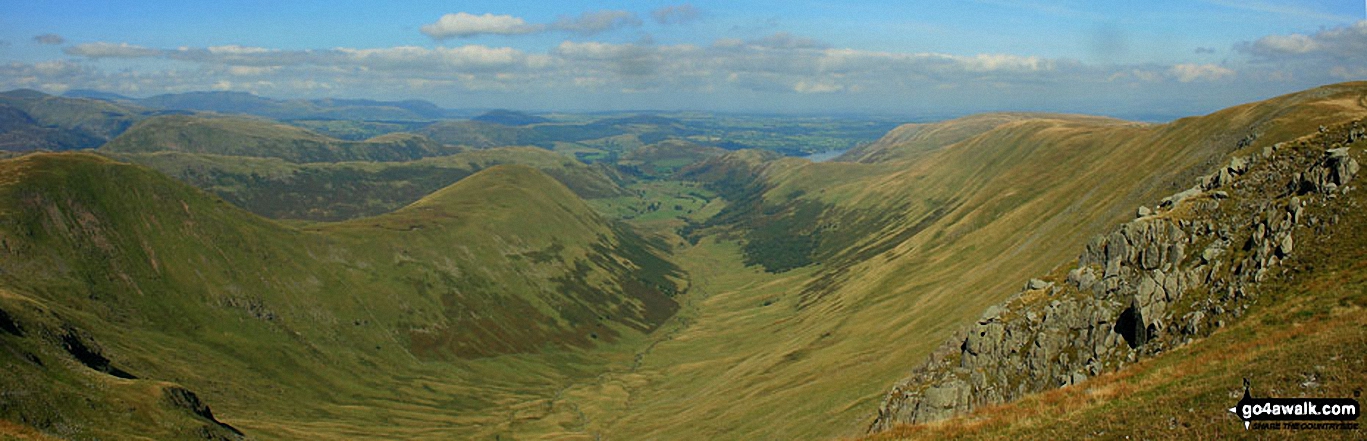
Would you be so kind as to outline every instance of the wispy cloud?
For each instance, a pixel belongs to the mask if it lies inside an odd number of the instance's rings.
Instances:
[[[1100,19],[1097,15],[1083,11],[1079,9],[1066,4],[1067,2],[1032,0],[971,0],[975,3],[1005,8],[1017,9],[1029,11],[1040,14],[1068,18],[1077,18]]]
[[[1208,3],[1224,7],[1260,13],[1335,22],[1352,22],[1355,17],[1318,11],[1302,6],[1285,2],[1270,2],[1259,0],[1207,0]]]
[[[690,4],[680,4],[667,6],[656,9],[651,13],[652,18],[658,23],[668,25],[683,24],[695,21],[702,17],[702,12],[697,8]]]
[[[47,45],[60,45],[66,42],[65,37],[55,34],[49,33],[35,36],[31,39],[37,43]]]

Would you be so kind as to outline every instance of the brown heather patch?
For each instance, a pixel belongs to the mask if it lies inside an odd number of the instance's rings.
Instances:
[[[12,422],[4,419],[0,419],[0,440],[7,441],[57,441],[61,439],[46,435],[38,431],[27,425]]]

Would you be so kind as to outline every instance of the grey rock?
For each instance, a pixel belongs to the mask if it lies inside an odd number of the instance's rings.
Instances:
[[[979,324],[985,324],[993,321],[997,321],[1005,311],[1005,309],[998,305],[990,305],[985,311],[979,319]]]
[[[1280,241],[1278,245],[1278,252],[1281,256],[1285,256],[1292,252],[1294,246],[1294,242],[1291,233],[1283,233],[1284,235]]]
[[[1248,170],[1249,166],[1249,161],[1242,157],[1234,157],[1231,161],[1227,168],[1229,172],[1237,174],[1243,174]]]
[[[934,421],[941,420],[953,415],[954,411],[961,406],[967,407],[967,400],[962,398],[967,396],[969,391],[968,385],[957,379],[947,384],[931,387],[925,390],[919,407],[920,413],[917,419],[921,421]]]

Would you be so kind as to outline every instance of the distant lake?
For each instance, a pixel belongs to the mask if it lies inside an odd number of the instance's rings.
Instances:
[[[825,162],[841,155],[848,151],[850,149],[843,149],[839,150],[834,150],[812,154],[802,157],[805,159],[815,162]]]

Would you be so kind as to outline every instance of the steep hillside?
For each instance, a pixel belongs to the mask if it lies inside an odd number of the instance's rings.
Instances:
[[[1064,277],[1061,270],[1033,282],[1006,303],[990,308],[973,326],[946,342],[931,359],[889,393],[873,429],[893,431],[883,439],[907,436],[937,438],[952,434],[986,437],[1077,437],[1090,434],[1175,438],[1241,434],[1246,427],[1225,411],[1237,401],[1244,381],[1251,381],[1256,396],[1297,397],[1352,397],[1358,394],[1367,369],[1358,355],[1367,349],[1363,290],[1364,196],[1358,187],[1362,140],[1367,138],[1367,120],[1320,128],[1319,133],[1240,155],[1193,187],[1163,200],[1160,208],[1091,241]],[[935,426],[901,426],[897,424],[933,422],[977,410],[975,414]],[[1323,431],[1317,434],[1335,439],[1345,432]],[[1030,395],[1066,386],[1066,390]],[[1017,399],[1021,403],[993,407]]]
[[[570,359],[583,349],[632,338],[657,327],[674,312],[682,275],[643,239],[598,217],[564,186],[536,170],[519,166],[493,166],[392,214],[297,230],[261,219],[150,170],[87,154],[36,154],[0,162],[0,286],[3,290],[5,364],[15,368],[0,378],[7,397],[0,417],[64,437],[90,437],[105,433],[138,433],[147,421],[168,421],[160,430],[191,431],[219,420],[253,436],[294,438],[374,436],[467,436],[479,426],[442,424],[462,415],[496,415],[496,404],[533,383],[537,391],[558,375],[543,362],[508,372],[510,358],[553,356]],[[442,430],[413,433],[388,418],[417,411]],[[484,359],[501,356],[505,372],[489,374]],[[368,408],[368,417],[345,410]],[[418,377],[428,386],[412,391]],[[513,222],[532,217],[545,222]]]
[[[182,152],[254,157],[272,157],[298,163],[352,161],[401,161],[455,153],[460,149],[442,146],[425,137],[411,134],[391,133],[360,142],[344,141],[328,137],[296,127],[264,120],[236,117],[209,117],[178,115],[168,115],[151,118],[140,122],[101,148],[102,151],[117,153]]]

